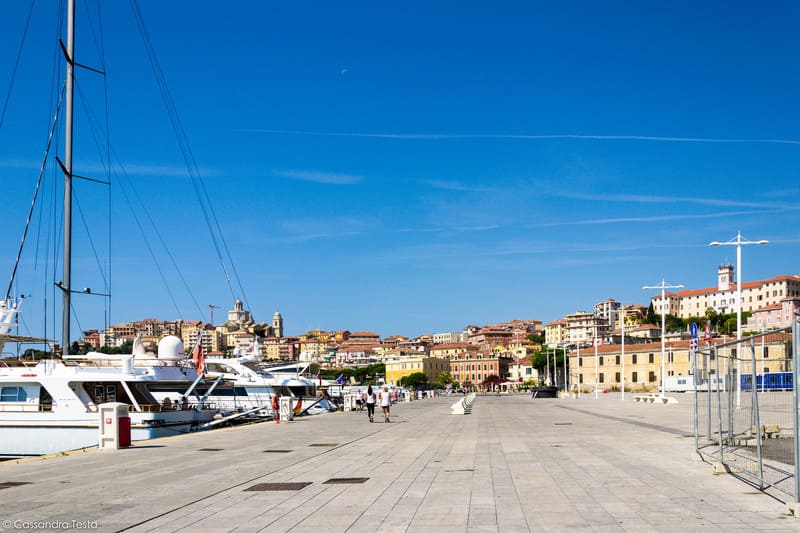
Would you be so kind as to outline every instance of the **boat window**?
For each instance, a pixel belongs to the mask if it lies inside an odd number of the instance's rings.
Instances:
[[[261,369],[257,363],[253,362],[244,362],[243,365],[244,366],[254,372],[259,373],[261,372]]]
[[[225,364],[217,363],[206,363],[206,371],[212,373],[223,373],[238,374],[238,372],[229,366]]]
[[[105,389],[103,385],[96,385],[94,389],[94,403],[99,404],[105,403]]]
[[[25,390],[21,387],[16,386],[10,387],[7,386],[0,388],[0,401],[7,402],[23,402],[27,400],[27,395]]]
[[[116,402],[117,400],[116,386],[114,385],[107,385],[106,388],[106,401],[109,402]]]

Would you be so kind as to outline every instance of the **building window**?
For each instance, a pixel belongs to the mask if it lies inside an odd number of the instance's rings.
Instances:
[[[618,371],[615,375],[615,381],[616,383],[620,383],[620,374]]]
[[[649,382],[651,382],[651,383],[656,381],[656,376],[654,371],[650,371],[649,374]]]
[[[598,361],[599,366],[602,366],[604,363],[604,357],[602,356],[599,357],[599,363]]]
[[[652,364],[654,363],[654,355],[655,354],[651,353],[649,355],[649,363]]]
[[[769,358],[769,347],[767,346],[765,346],[763,352],[763,358]]]
[[[637,363],[637,354],[633,354],[632,357],[632,363],[635,364]],[[635,379],[634,380],[635,382]]]
[[[583,374],[579,374],[579,381],[582,385],[583,381]]]
[[[619,365],[620,363],[620,355],[617,355],[615,359],[615,364]]]
[[[604,373],[599,373],[599,383],[604,383]]]
[[[632,372],[631,379],[631,381],[635,383],[636,382],[638,381],[638,373],[636,372]]]

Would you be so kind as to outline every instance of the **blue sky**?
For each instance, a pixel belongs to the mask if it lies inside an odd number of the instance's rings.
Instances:
[[[233,296],[245,298],[257,320],[267,321],[279,309],[292,335],[313,328],[363,330],[412,336],[519,318],[553,320],[607,298],[645,305],[660,279],[694,288],[714,286],[718,264],[735,261],[735,247],[708,248],[708,243],[742,236],[771,244],[743,249],[744,281],[799,273],[800,219],[799,47],[794,26],[800,7],[794,3],[529,2],[275,3],[140,0],[139,5],[244,290],[229,291],[127,2],[103,3],[104,63],[97,49],[97,3],[78,8],[78,62],[106,68],[111,147],[127,172],[111,174],[111,240],[103,228],[109,212],[107,190],[83,182],[76,188],[101,264],[111,258],[112,323],[151,317],[208,320],[208,303],[231,309]],[[0,135],[0,164],[5,200],[1,272],[7,278],[27,213],[49,125],[56,19],[52,3],[37,3]],[[40,300],[54,298],[43,263],[53,243],[42,229],[26,250],[16,288],[31,296],[24,321],[28,333],[51,332],[55,316],[42,311]],[[30,3],[5,5],[0,35],[0,96],[5,97]],[[87,132],[87,113],[77,98],[75,173],[102,177],[102,156]],[[104,287],[81,221],[76,222],[74,287]],[[123,194],[133,195],[134,187],[159,229],[161,239],[149,238],[163,272],[160,276]],[[100,77],[82,70],[78,82],[95,124],[104,125],[103,85]],[[101,298],[74,298],[78,328],[103,327]],[[59,203],[55,171],[49,170],[42,204]],[[192,295],[166,259],[160,241],[168,245]],[[53,209],[43,206],[39,227],[54,219]]]

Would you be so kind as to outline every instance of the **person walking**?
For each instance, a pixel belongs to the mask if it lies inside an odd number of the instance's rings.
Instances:
[[[369,385],[366,393],[366,397],[364,402],[366,405],[370,423],[374,422],[374,415],[376,400],[376,395],[371,385]]]
[[[384,423],[389,423],[390,421],[389,416],[390,414],[391,396],[389,392],[388,387],[384,387],[380,395],[380,402],[382,409],[384,417]]]
[[[276,423],[278,425],[280,420],[279,399],[277,394],[273,394],[272,399],[272,409]]]

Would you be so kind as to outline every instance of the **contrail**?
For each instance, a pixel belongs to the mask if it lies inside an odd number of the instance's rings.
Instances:
[[[431,134],[411,133],[407,134],[395,133],[322,132],[316,131],[263,129],[245,129],[239,131],[279,135],[295,135],[337,137],[394,139],[409,140],[460,140],[483,139],[534,140],[556,140],[561,139],[584,140],[605,140],[609,141],[624,140],[658,142],[703,143],[736,144],[777,144],[800,145],[800,140],[789,139],[727,138],[653,136],[635,135],[602,135],[556,134],[533,135],[521,134]]]

